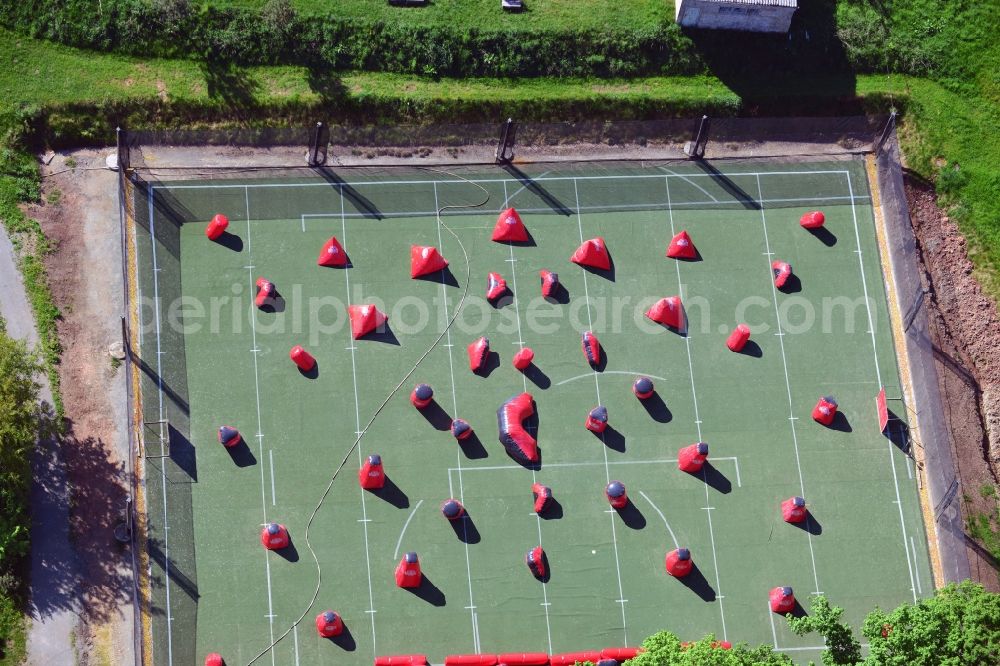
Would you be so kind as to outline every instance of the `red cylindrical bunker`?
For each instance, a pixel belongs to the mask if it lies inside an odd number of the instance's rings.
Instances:
[[[772,589],[769,594],[769,604],[772,612],[783,614],[791,613],[794,610],[796,601],[794,597],[792,588],[787,586],[782,587],[777,587]]]
[[[431,386],[421,383],[416,386],[411,393],[410,398],[411,404],[418,409],[422,409],[428,406],[433,401],[433,390]]]
[[[380,455],[376,454],[371,454],[367,458],[358,473],[359,482],[362,488],[368,490],[374,490],[382,488],[385,483],[385,476],[382,461]]]
[[[668,574],[675,577],[682,577],[687,575],[693,570],[693,560],[691,560],[689,548],[678,548],[667,553],[665,560],[665,567]]]
[[[682,471],[690,473],[695,473],[701,470],[708,456],[708,443],[700,442],[680,449],[678,453],[678,468]]]
[[[525,562],[532,574],[539,578],[545,578],[547,571],[546,566],[547,560],[545,552],[541,546],[536,546],[527,553],[525,557]]]
[[[463,419],[457,418],[452,421],[451,428],[451,432],[454,437],[459,440],[465,440],[472,436],[473,432],[473,429],[469,423]]]
[[[205,658],[204,666],[225,666],[225,663],[222,657],[219,653],[209,653]]]
[[[516,369],[522,371],[529,367],[533,363],[534,353],[532,349],[528,347],[522,347],[514,356],[512,362]]]
[[[242,442],[242,438],[240,433],[237,429],[227,425],[222,425],[218,431],[218,436],[219,442],[229,449],[236,446]]]
[[[622,509],[627,505],[629,500],[627,496],[625,485],[620,481],[615,480],[610,482],[606,487],[605,492],[606,497],[613,508],[618,509]]]
[[[208,239],[215,241],[226,231],[229,223],[228,218],[224,215],[220,213],[214,216],[207,226],[205,232]]]
[[[783,501],[781,505],[782,516],[784,521],[791,523],[799,523],[805,521],[808,515],[808,510],[804,498],[797,496],[793,496]]]
[[[821,211],[812,211],[804,214],[800,219],[800,224],[803,228],[810,229],[816,229],[822,227],[825,222],[825,214]]]
[[[726,343],[728,348],[734,352],[738,352],[742,351],[750,337],[751,333],[749,327],[743,323],[739,323],[729,336]]]
[[[404,588],[414,588],[419,587],[422,581],[422,573],[416,552],[406,552],[400,561],[395,571],[395,579],[397,586]]]
[[[299,369],[305,372],[310,372],[316,365],[316,359],[299,345],[296,345],[291,348],[289,356],[293,362],[297,365]]]
[[[584,426],[589,430],[596,433],[602,433],[607,428],[608,422],[608,413],[606,407],[599,405],[589,412]]]
[[[331,610],[327,610],[318,614],[315,619],[315,625],[320,637],[329,638],[340,635],[343,631],[344,627],[343,621],[339,614]]]
[[[825,426],[831,425],[837,413],[838,405],[835,399],[831,396],[824,396],[820,398],[812,411],[812,418],[819,423]]]
[[[652,397],[654,390],[654,385],[651,379],[647,377],[639,377],[634,382],[632,388],[633,392],[641,401]]]
[[[259,277],[255,283],[258,290],[255,299],[255,304],[258,308],[264,306],[269,298],[271,298],[275,295],[276,291],[275,285],[264,277]]]
[[[279,550],[287,547],[290,542],[290,537],[286,527],[277,523],[268,523],[262,528],[261,535],[261,542],[264,547],[269,550]]]
[[[464,507],[458,499],[450,498],[441,503],[441,513],[449,520],[456,520],[462,517],[465,513]]]

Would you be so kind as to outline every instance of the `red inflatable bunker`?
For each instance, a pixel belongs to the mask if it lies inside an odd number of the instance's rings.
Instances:
[[[440,508],[442,513],[448,520],[453,521],[462,517],[465,513],[464,507],[458,499],[450,498],[443,502]]]
[[[782,517],[785,522],[792,523],[799,523],[805,521],[808,516],[808,510],[804,498],[799,496],[794,496],[782,502],[781,507]]]
[[[804,214],[800,219],[800,224],[803,228],[810,229],[817,229],[823,226],[825,222],[825,216],[823,212],[819,211],[812,211]]]
[[[422,409],[428,406],[433,401],[433,390],[431,386],[422,383],[415,386],[410,396],[411,404],[418,409]]]
[[[472,436],[473,430],[470,424],[462,418],[457,418],[452,421],[451,428],[451,432],[454,437],[459,440],[465,440]]]
[[[225,666],[225,663],[222,657],[219,653],[209,653],[205,659],[204,666]]]
[[[497,655],[498,664],[507,664],[507,666],[546,666],[549,662],[549,657],[547,653],[504,653]]]
[[[549,659],[550,666],[572,666],[577,663],[583,663],[588,662],[596,664],[601,660],[601,651],[584,651],[582,652],[566,653],[551,655]]]
[[[470,370],[475,373],[482,371],[485,367],[486,361],[490,353],[490,348],[489,339],[484,336],[479,338],[468,345],[467,350]]]
[[[290,358],[302,372],[309,372],[315,368],[316,364],[315,358],[300,345],[295,345],[290,351]]]
[[[792,266],[787,262],[776,260],[772,262],[772,275],[773,273],[775,287],[779,289],[783,289],[792,275]]]
[[[556,297],[560,288],[561,284],[559,280],[558,274],[547,270],[540,270],[541,290],[543,298],[550,299]]]
[[[545,578],[547,571],[547,558],[545,553],[541,546],[536,546],[527,553],[525,557],[525,562],[532,574],[538,578]]]
[[[321,637],[328,638],[334,637],[340,635],[344,629],[343,619],[335,612],[331,610],[327,610],[318,614],[315,619],[315,624],[317,631]]]
[[[623,647],[613,647],[611,648],[606,648],[601,651],[601,655],[603,659],[613,659],[619,662],[623,662],[633,658],[645,650],[641,647],[637,648]]]
[[[683,577],[689,574],[693,568],[693,561],[691,560],[689,548],[678,548],[666,554],[665,563],[665,567],[668,574],[674,577]]]
[[[651,379],[647,377],[638,377],[633,384],[632,390],[636,397],[641,400],[645,400],[653,396],[655,390],[654,385]]]
[[[220,213],[215,215],[207,226],[205,232],[208,239],[214,241],[221,237],[228,227],[229,222],[227,217]]]
[[[774,613],[785,614],[792,612],[794,610],[796,602],[794,597],[792,587],[777,587],[772,589],[769,594],[769,602],[770,608]]]
[[[374,666],[428,666],[428,660],[426,655],[414,655],[396,655],[376,656],[374,662]]]
[[[736,326],[727,339],[726,346],[733,352],[741,352],[750,338],[751,332],[748,325],[741,323]]]
[[[552,492],[551,488],[535,481],[531,487],[534,501],[533,507],[536,514],[542,514],[552,502]]]
[[[491,238],[492,241],[499,242],[525,242],[529,240],[528,232],[516,210],[512,207],[501,212],[495,225]]]
[[[626,507],[629,501],[626,491],[625,485],[620,481],[615,480],[610,482],[606,487],[605,492],[606,497],[611,505],[615,509],[622,509]]]
[[[290,536],[285,526],[275,523],[269,523],[262,528],[260,537],[262,545],[268,550],[279,550],[288,547],[290,540]]]
[[[824,396],[820,398],[812,411],[812,418],[819,423],[825,426],[830,426],[835,418],[838,408],[838,404],[833,396]]]
[[[259,277],[256,281],[257,292],[255,298],[255,305],[260,308],[268,304],[268,299],[274,298],[277,293],[275,285],[264,277]]]
[[[218,431],[218,436],[219,442],[229,449],[236,446],[242,442],[242,437],[238,430],[230,426],[222,425]]]
[[[448,262],[444,258],[436,247],[430,246],[419,246],[415,245],[411,247],[411,278],[415,278],[442,270],[448,266]]]
[[[382,461],[380,455],[376,454],[371,454],[366,459],[363,465],[358,472],[359,483],[364,490],[374,490],[381,489],[385,483],[385,475]]]
[[[395,571],[395,579],[397,586],[404,588],[414,588],[419,587],[422,581],[422,574],[420,565],[416,552],[407,552],[401,559]]]
[[[679,330],[683,330],[685,326],[685,315],[682,302],[679,296],[662,298],[658,301],[646,311],[645,316],[655,322],[668,327]]]
[[[581,337],[582,350],[587,361],[590,365],[595,366],[599,364],[601,360],[601,345],[596,335],[590,331],[584,331]]]
[[[512,363],[516,369],[522,371],[528,368],[533,363],[534,353],[532,349],[528,347],[523,347],[513,356]]]
[[[606,244],[602,237],[597,237],[583,242],[573,254],[569,260],[579,265],[604,270],[609,270],[611,265],[610,258]]]
[[[507,292],[507,284],[504,278],[499,273],[493,272],[489,272],[487,278],[487,300],[492,302],[497,300]]]
[[[387,315],[378,310],[374,304],[364,304],[362,305],[348,305],[348,313],[351,324],[351,330],[353,339],[357,340],[377,330],[384,325],[388,320]]]
[[[669,258],[690,259],[696,259],[698,255],[697,251],[687,231],[683,230],[672,238],[665,255]]]
[[[444,662],[445,666],[494,666],[498,663],[496,654],[463,654],[461,655],[447,655]]]
[[[689,473],[695,473],[701,470],[708,456],[709,447],[707,443],[701,442],[681,448],[678,452],[678,468],[682,471]]]
[[[328,239],[324,244],[318,256],[317,264],[326,267],[341,267],[347,265],[348,258],[344,249],[334,235]]]
[[[524,427],[523,422],[535,413],[534,400],[530,393],[522,393],[505,401],[497,411],[499,440],[511,455],[531,463],[536,463],[539,459],[536,439],[530,435]]]
[[[585,424],[586,429],[596,433],[600,433],[604,432],[608,424],[608,413],[606,407],[601,404],[589,411]]]

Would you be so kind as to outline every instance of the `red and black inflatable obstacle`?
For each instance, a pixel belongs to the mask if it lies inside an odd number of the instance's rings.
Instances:
[[[526,369],[533,363],[534,353],[532,349],[528,347],[522,347],[513,357],[512,362],[515,368],[520,371],[524,371]]]
[[[785,286],[792,275],[792,266],[787,262],[776,260],[771,265],[775,288],[781,289]]]
[[[557,297],[561,286],[559,279],[558,274],[547,270],[540,270],[541,291],[543,298],[550,299]]]
[[[268,300],[274,298],[277,293],[275,285],[264,277],[259,277],[256,281],[257,292],[255,298],[255,303],[256,307],[261,308],[268,304]]]
[[[300,345],[296,345],[291,349],[289,354],[290,358],[301,371],[306,372],[312,371],[316,365],[316,361],[314,357],[302,347]]]
[[[823,212],[819,211],[812,211],[804,214],[800,219],[800,224],[803,228],[810,229],[817,229],[822,227],[825,222],[825,216]]]
[[[415,655],[396,655],[376,656],[374,662],[374,666],[428,666],[428,660],[426,655]]]
[[[601,345],[596,335],[591,331],[583,331],[581,338],[582,350],[587,362],[592,366],[599,365],[601,360]]]
[[[792,523],[800,523],[806,520],[808,516],[808,510],[804,498],[799,496],[793,496],[783,501],[781,505],[782,518],[785,522]]]
[[[522,393],[505,401],[497,411],[499,439],[510,455],[530,463],[537,463],[539,459],[536,439],[530,435],[524,427],[523,422],[535,413],[533,397],[528,393]]]
[[[422,409],[428,406],[433,401],[433,390],[431,386],[422,383],[417,385],[416,385],[410,395],[410,401],[412,405],[418,409]]]
[[[674,577],[683,577],[689,574],[693,568],[693,561],[691,560],[689,548],[678,548],[666,554],[665,563],[665,567],[668,574]]]
[[[547,560],[546,555],[541,546],[537,546],[528,551],[525,557],[526,564],[533,575],[537,578],[545,578],[547,570]]]
[[[317,259],[317,265],[327,267],[341,267],[347,265],[348,259],[346,252],[336,237],[332,236],[323,245]]]
[[[784,614],[790,613],[794,610],[796,603],[791,587],[786,586],[784,587],[777,587],[772,589],[769,594],[769,603],[771,611],[775,613]]]
[[[443,515],[449,520],[456,520],[462,517],[465,513],[464,507],[459,500],[453,498],[449,498],[442,503],[440,508]]]
[[[606,648],[601,651],[602,659],[612,659],[620,663],[633,658],[644,651],[642,647],[637,648],[621,647],[615,648]]]
[[[444,258],[436,247],[430,246],[419,246],[415,245],[411,247],[411,278],[415,278],[442,270],[448,266],[448,262]]]
[[[825,426],[830,426],[835,419],[838,408],[838,404],[833,396],[822,396],[812,410],[812,418],[819,423]]]
[[[685,327],[686,320],[682,302],[679,296],[672,296],[670,297],[662,298],[655,303],[645,312],[645,316],[651,320],[665,326],[682,331]]]
[[[604,270],[610,270],[610,256],[606,244],[602,237],[597,237],[583,242],[571,256],[570,261],[579,265]]]
[[[652,397],[655,391],[654,385],[651,379],[647,377],[639,377],[633,382],[632,390],[635,396],[641,400],[644,400]]]
[[[420,565],[416,552],[407,552],[401,559],[395,571],[395,580],[398,587],[405,588],[414,588],[419,587],[422,581],[422,574]]]
[[[204,666],[225,666],[225,663],[222,657],[219,653],[209,653],[205,659]]]
[[[207,226],[205,232],[208,239],[214,241],[221,237],[228,227],[229,221],[225,215],[220,213],[214,215],[210,222]]]
[[[470,424],[465,419],[457,418],[452,421],[451,428],[451,432],[454,437],[459,440],[464,440],[469,438],[473,434],[473,430]]]
[[[449,655],[445,657],[444,666],[494,666],[498,663],[496,654],[464,654],[460,655]]]
[[[507,293],[507,284],[504,278],[499,273],[493,272],[489,272],[487,278],[487,293],[486,297],[488,301],[495,302]]]
[[[495,225],[491,238],[492,241],[499,242],[525,242],[529,240],[528,232],[516,210],[512,207],[501,212]]]
[[[388,321],[388,316],[377,309],[375,305],[371,304],[365,304],[361,305],[348,305],[348,314],[351,325],[352,338],[356,340],[376,331]]]
[[[236,446],[242,442],[242,438],[241,435],[237,429],[223,424],[218,431],[218,436],[219,442],[227,448],[231,448]]]
[[[698,254],[696,249],[687,231],[683,230],[672,238],[667,248],[666,255],[668,258],[691,259],[697,258]]]
[[[368,490],[374,490],[381,489],[385,483],[385,475],[382,461],[380,455],[376,454],[371,454],[366,459],[358,473],[359,482],[362,488]]]
[[[339,614],[331,610],[327,610],[318,614],[315,619],[315,625],[318,633],[321,637],[330,638],[340,635],[344,629],[344,624],[342,619]]]
[[[268,550],[279,550],[288,547],[290,540],[289,534],[285,526],[277,523],[269,523],[262,528],[260,538],[262,545]]]
[[[730,351],[737,352],[741,352],[750,338],[751,332],[748,326],[743,323],[739,323],[728,337],[726,344]]]
[[[689,473],[697,473],[701,470],[708,456],[709,448],[707,443],[701,442],[681,448],[678,452],[678,468],[682,471]]]
[[[551,488],[535,481],[531,487],[534,503],[534,510],[536,514],[542,514],[553,502]]]
[[[545,653],[502,653],[497,655],[498,664],[504,664],[507,666],[545,666],[549,664],[549,655]]]
[[[599,434],[603,432],[607,428],[608,422],[608,413],[606,407],[601,404],[589,411],[585,424],[586,429]]]
[[[483,370],[490,351],[489,339],[483,336],[468,345],[467,350],[469,361],[469,367],[472,372],[477,373]]]
[[[612,481],[605,487],[605,495],[611,505],[614,509],[622,509],[628,504],[629,500],[626,491],[625,485],[620,481]]]

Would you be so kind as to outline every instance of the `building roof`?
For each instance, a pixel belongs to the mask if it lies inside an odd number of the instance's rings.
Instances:
[[[708,2],[722,4],[752,5],[765,6],[776,6],[793,8],[797,8],[797,0],[700,0],[703,2]]]

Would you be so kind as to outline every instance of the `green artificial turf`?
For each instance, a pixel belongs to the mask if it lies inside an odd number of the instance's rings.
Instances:
[[[305,525],[338,464],[386,397],[433,344],[463,296],[469,253],[469,293],[458,319],[372,423],[312,522],[311,540],[322,567],[322,588],[304,622],[275,649],[274,663],[370,663],[374,655],[421,652],[439,664],[449,653],[523,651],[565,652],[639,643],[663,627],[692,640],[709,633],[728,640],[776,644],[797,659],[817,658],[819,646],[793,636],[766,608],[768,589],[791,584],[802,601],[818,590],[848,609],[846,619],[857,625],[871,606],[892,607],[933,590],[911,462],[877,430],[874,400],[881,380],[891,398],[900,394],[865,175],[860,162],[715,164],[725,178],[686,165],[660,168],[565,166],[549,171],[492,170],[476,175],[485,191],[451,173],[339,171],[326,181],[196,181],[163,185],[137,204],[141,295],[161,300],[142,309],[146,420],[171,420],[170,458],[146,461],[154,585],[153,636],[157,663],[190,663],[212,650],[243,664],[281,635],[305,609],[317,580],[305,539]],[[536,398],[542,463],[536,471],[511,460],[496,439],[496,409],[504,399],[526,390]],[[374,302],[390,313],[390,334],[351,343],[344,303]],[[690,320],[687,337],[649,324],[641,314],[655,298],[681,294]],[[450,262],[451,279],[410,280],[409,245],[438,245]],[[496,214],[508,203],[521,211],[534,243],[516,247],[489,242]],[[615,261],[612,273],[586,272],[566,260],[583,238],[603,236]],[[401,554],[418,551],[429,583],[417,594],[395,588],[392,572]],[[356,469],[370,453],[381,453],[392,488],[377,494],[358,489]],[[266,555],[258,542],[261,524],[272,519],[289,527],[295,552]],[[701,476],[684,474],[674,463],[679,447],[707,440],[712,463]],[[486,334],[499,361],[485,378],[469,372],[465,346]],[[663,572],[663,557],[675,545],[690,547],[698,571],[683,583]],[[813,533],[781,522],[779,503],[800,493],[810,502]],[[311,620],[327,607],[342,613],[351,636],[332,642],[318,638]],[[662,256],[672,232],[687,228],[703,259],[679,264]],[[787,294],[772,290],[769,252],[793,264],[802,290]],[[331,234],[341,239],[353,265],[347,270],[318,267],[314,257]],[[276,283],[283,300],[276,313],[252,309],[253,281],[260,275]],[[810,409],[823,393],[837,397],[844,415],[836,430],[812,422]],[[547,303],[539,297],[538,270],[557,270],[569,294],[567,303]],[[579,333],[594,329],[606,350],[606,366],[595,374],[583,360]],[[487,272],[504,274],[515,298],[496,310],[483,300]],[[544,520],[532,515],[531,483],[550,484],[560,508]],[[732,354],[723,343],[738,317],[754,327],[752,353]],[[544,585],[528,575],[523,555],[541,542],[548,554],[552,578]],[[623,480],[633,502],[627,511],[612,513],[602,493],[610,479]],[[229,215],[231,235],[223,245],[205,240],[204,223],[217,211]],[[600,437],[583,429],[584,416],[598,402],[609,408],[611,428]],[[316,377],[302,376],[286,356],[299,343],[319,359]],[[798,227],[798,216],[817,207],[826,211],[828,235],[815,236]],[[458,527],[447,522],[437,508],[450,495],[464,500],[470,518]],[[644,407],[629,390],[638,373],[655,377],[658,398]],[[417,381],[436,388],[436,406],[420,413],[406,399]],[[246,444],[230,455],[215,439],[222,423],[240,428]],[[522,376],[509,363],[522,342],[535,350],[537,370]],[[446,429],[454,415],[472,423],[477,439],[459,446]],[[437,225],[436,209],[481,203],[478,208],[450,209]],[[876,334],[869,333],[866,289]],[[150,210],[157,242],[148,243]]]

